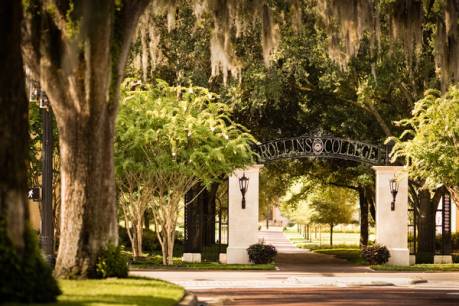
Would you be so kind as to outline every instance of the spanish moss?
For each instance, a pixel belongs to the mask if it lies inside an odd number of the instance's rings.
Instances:
[[[273,10],[267,3],[268,1],[209,0],[200,1],[196,0],[186,0],[187,4],[191,6],[197,22],[203,18],[210,17],[213,24],[210,43],[212,77],[222,75],[225,83],[230,75],[237,78],[240,76],[241,65],[235,53],[233,44],[234,38],[240,37],[249,29],[261,24],[262,28],[260,40],[262,44],[265,64],[269,66],[270,58],[276,49],[279,39],[279,27],[274,23]],[[167,15],[167,27],[170,32],[176,28],[176,12],[179,5],[179,0],[172,1],[156,0],[150,5],[141,20],[137,34],[142,49],[140,58],[135,59],[136,66],[141,67],[143,78],[146,79],[152,69],[162,56],[157,46],[160,38],[153,22],[153,15]],[[292,0],[292,12],[296,12],[296,19],[300,19],[298,0]]]
[[[317,6],[319,15],[321,15],[323,26],[328,36],[329,56],[344,68],[351,58],[359,51],[361,38],[368,37],[373,53],[380,48],[381,22],[386,22],[389,36],[407,51],[407,62],[411,65],[412,58],[420,58],[423,46],[431,43],[423,37],[424,31],[429,28],[426,19],[426,14],[436,20],[434,26],[430,26],[434,32],[434,51],[436,66],[436,72],[441,81],[443,89],[447,88],[448,84],[459,81],[459,47],[458,34],[459,0],[439,0],[432,2],[428,2],[420,0],[397,0],[393,1],[375,0],[319,0]]]

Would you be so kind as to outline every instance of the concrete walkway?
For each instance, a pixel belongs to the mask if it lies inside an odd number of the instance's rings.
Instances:
[[[259,231],[259,239],[264,240],[265,243],[274,245],[278,251],[278,255],[276,258],[276,264],[281,271],[286,271],[328,273],[346,273],[367,272],[372,271],[367,267],[361,267],[353,265],[346,261],[330,255],[314,253],[308,250],[299,248],[292,244],[279,227],[271,227],[269,231]]]
[[[276,246],[279,253],[277,260],[278,270],[274,271],[216,271],[182,270],[149,270],[131,271],[130,275],[163,279],[175,283],[193,291],[200,290],[235,288],[243,289],[254,288],[299,288],[381,286],[396,286],[406,288],[410,287],[437,289],[442,288],[459,289],[459,273],[383,273],[375,272],[367,267],[358,267],[328,255],[316,254],[303,249],[295,248],[282,232],[273,230],[260,232],[260,238]]]

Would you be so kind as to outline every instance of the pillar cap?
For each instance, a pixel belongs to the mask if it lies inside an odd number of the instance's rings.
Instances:
[[[392,173],[396,172],[407,171],[408,169],[408,167],[404,166],[374,166],[371,168],[377,172],[381,172]]]

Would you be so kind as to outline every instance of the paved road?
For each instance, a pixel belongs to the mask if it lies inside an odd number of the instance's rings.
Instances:
[[[200,301],[209,302],[213,305],[383,305],[454,305],[459,306],[459,272],[437,273],[413,273],[375,272],[367,267],[355,266],[332,256],[312,253],[306,250],[297,248],[279,231],[260,232],[260,236],[267,243],[275,244],[279,252],[276,262],[279,268],[277,271],[229,271],[157,270],[131,271],[132,275],[163,279],[180,285],[197,294]]]
[[[459,305],[459,291],[443,290],[419,290],[415,289],[383,288],[326,288],[316,289],[307,288],[303,289],[248,289],[240,290],[236,289],[197,291],[192,291],[199,297],[200,305],[207,305],[211,306],[224,305],[262,305],[266,306],[283,305],[374,305],[411,305],[415,306],[430,305]]]

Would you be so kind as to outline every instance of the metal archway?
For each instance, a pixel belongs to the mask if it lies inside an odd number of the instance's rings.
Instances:
[[[296,137],[275,139],[255,145],[254,148],[259,156],[258,163],[265,163],[281,159],[310,158],[333,158],[354,161],[372,165],[385,165],[389,163],[389,150],[388,146],[380,146],[354,140],[346,139],[317,133],[310,135],[309,134]]]

